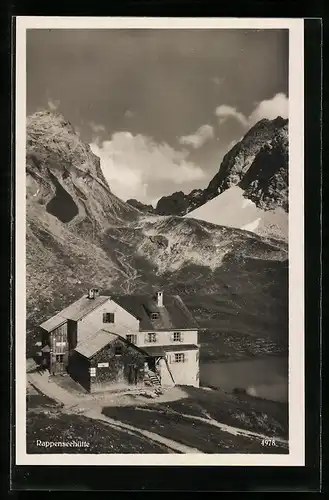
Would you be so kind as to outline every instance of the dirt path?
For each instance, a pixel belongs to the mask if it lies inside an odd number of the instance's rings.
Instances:
[[[80,403],[81,399],[62,388],[57,384],[51,381],[47,373],[46,372],[42,373],[29,373],[27,376],[27,381],[33,386],[45,395],[54,400],[58,403],[65,406],[70,405],[76,405]]]
[[[213,419],[209,414],[205,413],[207,418],[197,417],[195,419],[212,425],[219,428],[224,431],[234,435],[240,435],[245,437],[256,438],[263,440],[264,439],[266,440],[271,439],[275,439],[276,442],[288,447],[288,441],[282,438],[277,437],[273,436],[270,438],[264,434],[255,432],[221,423]],[[190,417],[187,415],[182,415],[188,418]]]
[[[175,441],[171,440],[153,432],[147,431],[134,426],[106,416],[102,414],[102,409],[106,404],[106,400],[98,400],[97,397],[84,395],[83,398],[73,394],[58,385],[54,382],[48,380],[47,374],[29,373],[27,377],[28,382],[50,398],[56,401],[65,407],[65,412],[73,414],[79,413],[96,420],[101,420],[111,425],[124,430],[140,434],[155,442],[163,445],[179,453],[203,453],[194,448],[186,446]],[[193,421],[198,421],[218,428],[225,432],[236,436],[240,435],[244,437],[260,439],[271,439],[263,434],[228,425],[217,421],[211,417],[208,413],[204,412],[205,417],[200,417],[192,415],[179,413],[172,410],[170,413],[178,415]],[[270,436],[278,443],[283,446],[288,446],[288,442],[281,438]],[[155,409],[139,407],[143,411],[157,411]],[[112,402],[112,406],[117,406]]]
[[[121,430],[125,430],[136,434],[142,435],[147,438],[154,442],[161,444],[177,453],[181,453],[185,454],[190,453],[204,453],[194,448],[187,446],[167,438],[162,437],[158,434],[127,424],[115,419],[112,419],[94,410],[92,410],[84,413],[85,416],[99,421],[100,420],[105,422]]]
[[[83,404],[81,398],[77,397],[56,384],[48,380],[47,374],[32,373],[34,374],[28,374],[28,382],[30,383],[45,395],[61,404],[65,407],[64,412],[74,414],[78,413],[95,420],[103,421],[121,430],[136,434],[142,435],[152,441],[160,444],[177,453],[203,453],[198,450],[184,445],[169,439],[163,437],[153,432],[147,431],[139,428],[105,416],[101,413],[103,405],[95,398],[93,401],[93,408],[86,411],[82,408]]]
[[[199,421],[206,424],[211,425],[231,434],[237,436],[241,435],[241,436],[245,437],[261,439],[275,439],[276,442],[282,444],[280,445],[288,446],[288,441],[278,437],[273,436],[269,437],[263,434],[232,426],[219,422],[211,417],[208,413],[204,412],[204,413],[207,418],[200,417],[192,415],[181,413],[171,410],[170,413],[183,417],[187,419],[195,421]],[[149,408],[138,408],[142,411],[147,411],[154,412],[154,410]]]

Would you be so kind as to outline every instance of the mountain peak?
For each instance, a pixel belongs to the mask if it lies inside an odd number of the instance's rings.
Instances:
[[[245,196],[264,209],[274,209],[278,206],[288,211],[288,119],[279,116],[272,120],[265,118],[259,121],[245,134],[243,138],[228,151],[224,157],[217,173],[210,182],[206,189],[194,189],[190,194],[184,194],[181,190],[170,195],[161,197],[152,213],[160,215],[185,215],[201,206],[231,187],[242,183],[245,190]],[[152,212],[151,208],[134,201],[133,205],[144,211]],[[270,165],[267,170],[266,164]]]
[[[66,165],[79,168],[81,170],[92,169],[96,175],[106,182],[101,171],[98,157],[93,154],[89,145],[82,142],[71,123],[64,118],[60,113],[47,111],[36,112],[27,117],[27,156],[32,155],[36,153],[40,159],[48,160],[59,155]]]
[[[27,202],[33,210],[39,212],[42,206],[46,207],[46,212],[62,222],[72,224],[78,231],[82,227],[90,234],[95,234],[95,228],[107,226],[111,220],[116,221],[122,217],[133,217],[140,212],[123,202],[113,195],[102,172],[99,159],[91,150],[89,145],[83,142],[70,123],[61,114],[47,111],[39,111],[27,117],[26,154],[27,192]]]

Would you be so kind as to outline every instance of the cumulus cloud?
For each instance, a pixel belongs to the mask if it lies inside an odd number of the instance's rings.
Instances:
[[[152,138],[141,135],[133,135],[129,132],[117,132],[112,135],[111,140],[103,141],[94,141],[90,145],[92,150],[100,159],[102,170],[113,192],[124,200],[135,198],[145,203],[153,203],[157,196],[163,195],[166,186],[169,194],[175,189],[181,189],[188,182],[203,180],[205,175],[201,168],[192,162],[187,161],[188,151],[177,151],[165,143],[157,144]]]
[[[228,118],[233,118],[240,122],[243,126],[247,126],[248,123],[246,117],[240,112],[235,108],[227,105],[221,105],[216,108],[215,113],[219,118],[219,120],[220,124],[224,123]]]
[[[48,99],[48,101],[47,103],[50,110],[53,111],[57,110],[60,104],[60,102],[61,101],[57,100]]]
[[[198,148],[202,146],[205,142],[213,138],[214,136],[214,132],[213,127],[207,124],[200,126],[198,130],[193,134],[185,136],[180,137],[179,142],[183,145],[188,145],[193,147],[194,148]]]
[[[263,118],[271,119],[275,119],[277,116],[281,116],[283,118],[288,118],[289,109],[288,108],[288,100],[287,96],[283,93],[276,94],[272,99],[261,101],[250,115],[248,120],[250,125],[253,125]]]
[[[219,118],[219,123],[222,124],[229,118],[233,118],[240,122],[244,127],[249,128],[255,124],[260,120],[266,118],[272,120],[279,116],[283,118],[288,118],[288,97],[283,93],[278,93],[273,98],[256,103],[256,106],[252,113],[247,117],[235,108],[227,105],[222,105],[216,108],[215,113]]]

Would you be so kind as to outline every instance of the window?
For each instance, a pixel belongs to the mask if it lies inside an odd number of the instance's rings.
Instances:
[[[175,362],[184,362],[185,360],[185,354],[183,353],[175,353]]]
[[[135,334],[127,334],[126,337],[127,341],[133,344],[136,344],[137,342],[137,335]]]
[[[61,363],[63,363],[64,359],[64,355],[62,354],[57,354],[56,357],[56,362]]]
[[[114,313],[103,313],[103,323],[114,323]]]
[[[120,345],[116,346],[115,347],[115,355],[117,356],[122,355],[122,346]]]
[[[158,313],[151,313],[150,317],[151,317],[152,320],[156,320],[158,317],[159,316]]]
[[[174,332],[173,335],[173,341],[176,342],[180,342],[182,341],[182,337],[181,332]]]
[[[147,341],[151,343],[153,343],[157,342],[157,338],[156,333],[148,333],[147,336]]]

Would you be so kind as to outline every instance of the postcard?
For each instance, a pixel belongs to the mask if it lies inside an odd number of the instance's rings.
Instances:
[[[15,222],[16,266],[15,376],[16,398],[16,464],[21,465],[272,465],[283,466],[304,465],[304,236],[303,19],[16,17],[16,218]]]

